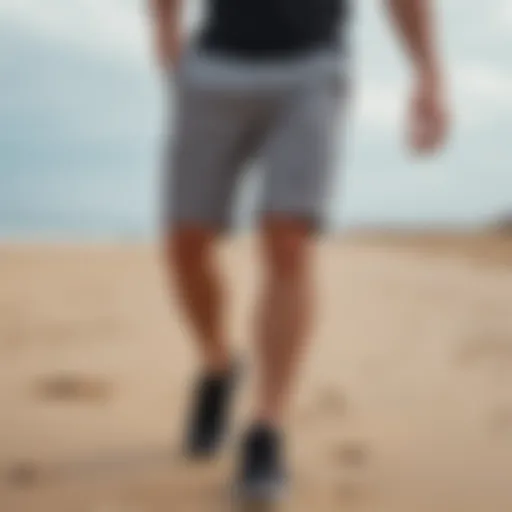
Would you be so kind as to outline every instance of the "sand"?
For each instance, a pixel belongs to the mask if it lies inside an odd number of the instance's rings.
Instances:
[[[294,485],[291,500],[280,509],[296,512],[374,511],[383,512],[510,512],[512,506],[512,240],[496,235],[450,236],[438,237],[370,235],[322,240],[318,255],[319,318],[289,421],[291,458],[294,462]],[[233,442],[218,462],[193,465],[178,454],[182,413],[195,367],[195,355],[189,334],[178,313],[176,301],[168,298],[157,249],[133,246],[1,246],[0,252],[0,512],[172,512],[233,510],[227,497],[234,456]],[[251,307],[256,293],[258,267],[252,239],[238,239],[222,249],[232,296],[229,323],[235,345],[250,354]],[[251,372],[240,395],[236,434],[245,423],[251,398]]]

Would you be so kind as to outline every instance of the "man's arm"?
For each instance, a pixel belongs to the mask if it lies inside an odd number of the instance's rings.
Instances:
[[[158,60],[163,69],[167,69],[176,65],[179,59],[181,51],[182,25],[182,0],[149,0],[151,12],[154,23],[154,36],[157,55]]]
[[[416,78],[415,90],[411,112],[411,125],[410,136],[413,147],[420,151],[427,151],[435,149],[445,141],[447,118],[443,101],[443,79],[436,42],[435,24],[433,12],[433,0],[387,0],[390,12],[406,49],[412,60]]]
[[[428,76],[437,79],[440,73],[439,67],[438,56],[435,43],[435,34],[431,0],[388,0],[389,8],[393,19],[401,35],[407,49],[419,74]]]

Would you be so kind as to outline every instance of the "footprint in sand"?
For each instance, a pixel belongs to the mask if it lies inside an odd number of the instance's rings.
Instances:
[[[370,456],[370,451],[367,445],[363,440],[347,440],[343,442],[334,449],[332,453],[336,466],[335,470],[341,472],[338,476],[339,480],[335,484],[334,490],[336,499],[343,507],[350,506],[355,506],[368,499],[369,495],[368,483],[367,480],[368,476],[364,469],[368,467]]]
[[[370,450],[364,440],[354,439],[347,439],[343,441],[323,439],[321,450],[323,461],[318,460],[316,465],[323,468],[322,472],[310,465],[315,458],[311,459],[308,468],[303,475],[307,488],[316,492],[321,492],[327,496],[331,496],[335,501],[343,506],[353,506],[367,500],[369,494],[368,483],[369,475],[366,470],[370,462]]]
[[[357,441],[349,441],[343,443],[333,451],[333,453],[336,463],[340,465],[344,468],[359,469],[364,467],[368,464],[369,458],[369,449],[363,442]]]
[[[350,479],[346,479],[338,483],[336,490],[336,498],[339,504],[344,507],[351,506],[355,506],[366,500],[369,496],[369,492],[365,483],[360,480]]]
[[[483,335],[470,339],[464,343],[457,353],[456,358],[458,363],[465,366],[488,362],[512,365],[512,333],[501,333],[487,336]]]
[[[112,392],[112,387],[110,383],[99,378],[68,374],[61,374],[42,378],[36,382],[34,388],[36,396],[41,399],[48,401],[68,401],[91,402],[107,402]]]
[[[262,502],[246,503],[234,503],[229,512],[284,512],[283,508],[276,504]]]
[[[491,415],[489,422],[490,422],[490,429],[492,434],[498,436],[505,436],[512,435],[512,405],[499,408],[497,408]]]
[[[312,420],[321,421],[335,417],[341,417],[347,414],[348,406],[348,401],[343,392],[333,387],[328,387],[317,392],[315,397],[312,402],[299,413],[300,418],[299,419],[307,422]]]
[[[41,478],[41,471],[37,464],[30,462],[23,462],[14,466],[8,470],[5,479],[11,485],[17,487],[27,487],[35,485]]]
[[[124,503],[123,504],[109,503],[102,503],[93,506],[88,512],[144,512],[148,509],[133,505]]]

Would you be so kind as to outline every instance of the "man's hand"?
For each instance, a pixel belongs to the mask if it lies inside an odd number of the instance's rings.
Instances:
[[[445,107],[441,77],[441,66],[436,44],[435,29],[435,21],[433,11],[434,0],[386,0],[393,20],[406,49],[412,60],[414,75],[416,79],[409,116],[409,129],[408,134],[411,146],[420,153],[426,153],[436,150],[446,141],[448,120]]]
[[[408,137],[409,143],[414,150],[422,154],[432,152],[440,148],[444,143],[447,135],[448,125],[448,116],[446,110],[442,89],[439,80],[428,74],[420,75],[417,80],[411,101],[409,116]]]

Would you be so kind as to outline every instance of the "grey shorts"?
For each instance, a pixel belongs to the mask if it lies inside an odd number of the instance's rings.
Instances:
[[[336,119],[344,105],[345,80],[341,56],[330,51],[317,51],[297,59],[276,63],[246,63],[193,50],[184,57],[174,77],[175,93],[174,121],[169,154],[166,160],[165,210],[165,225],[187,224],[207,226],[222,230],[231,226],[234,194],[241,176],[251,163],[256,163],[255,170],[262,173],[263,185],[259,199],[259,212],[262,216],[275,214],[304,219],[315,226],[322,225],[332,175],[334,146],[342,143],[335,134]]]

